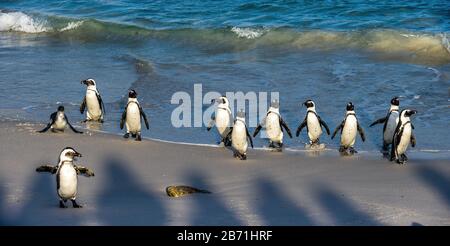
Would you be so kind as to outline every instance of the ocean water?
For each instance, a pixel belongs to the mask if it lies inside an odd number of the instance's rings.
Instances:
[[[367,127],[374,120],[385,115],[393,96],[401,96],[401,107],[417,109],[419,113],[413,118],[418,150],[450,153],[449,127],[450,119],[450,1],[249,1],[190,1],[86,0],[69,1],[1,0],[0,8],[0,117],[44,123],[59,104],[64,105],[70,120],[77,126],[120,134],[119,122],[129,89],[135,89],[142,105],[150,120],[150,130],[143,130],[143,136],[170,141],[206,144],[216,144],[217,138],[215,131],[207,132],[205,127],[176,128],[171,125],[171,113],[178,105],[169,103],[174,92],[183,91],[193,96],[195,84],[201,84],[204,92],[279,92],[281,113],[293,132],[304,118],[305,108],[299,105],[308,98],[316,102],[318,112],[333,130],[342,121],[347,101],[355,103],[358,117],[366,131],[367,140],[364,144],[358,138],[356,148],[373,152],[380,148],[382,126]],[[79,81],[88,77],[95,78],[106,105],[106,121],[103,125],[78,123],[85,118],[77,111],[86,89]],[[299,138],[285,139],[286,145],[294,149],[302,149],[307,137],[304,131]],[[339,142],[324,135],[321,140],[331,148],[336,148]],[[264,139],[256,138],[255,143],[259,148],[268,145]]]

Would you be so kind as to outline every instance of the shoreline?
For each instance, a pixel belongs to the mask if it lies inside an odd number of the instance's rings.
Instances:
[[[0,151],[0,224],[5,225],[414,225],[450,225],[450,166],[448,160],[428,160],[411,158],[407,165],[401,166],[384,160],[367,158],[362,155],[346,158],[327,156],[310,157],[300,153],[258,151],[250,150],[246,162],[233,158],[231,151],[223,148],[213,148],[148,141],[137,142],[108,134],[93,132],[81,135],[68,132],[58,134],[48,133],[41,134],[33,132],[42,125],[23,124],[2,121],[0,125],[0,137],[2,144]],[[34,172],[37,165],[54,164],[61,149],[67,146],[71,146],[84,155],[76,162],[95,171],[95,178],[79,177],[79,193],[77,199],[84,209],[59,209],[54,176]],[[170,185],[187,185],[202,189],[210,190],[213,194],[195,194],[179,198],[170,198],[165,193],[165,188]]]
[[[309,150],[301,146],[290,146],[286,145],[281,153],[292,154],[300,154],[306,157],[316,157],[320,156],[342,158],[337,148],[330,147],[326,146],[325,149],[317,151],[313,150]],[[414,159],[423,160],[448,160],[450,157],[450,150],[436,150],[413,148],[409,146],[407,151],[407,155]],[[212,143],[195,143],[174,141],[148,137],[143,136],[142,139],[148,141],[152,141],[160,143],[202,147],[211,148],[224,148],[223,146]],[[385,160],[389,163],[389,160],[385,159],[380,151],[381,150],[358,150],[358,153],[354,157],[358,156],[372,160]],[[19,125],[26,125],[36,127],[45,127],[45,123],[30,120],[18,119],[10,119],[0,118],[0,124],[7,123],[15,123]],[[80,127],[80,122],[76,122],[74,126],[86,133],[97,133],[122,138],[122,133],[116,133],[107,131],[91,129],[84,127]],[[271,152],[271,149],[266,146],[256,146],[252,149],[249,145],[249,151]],[[65,130],[71,132],[70,128]]]

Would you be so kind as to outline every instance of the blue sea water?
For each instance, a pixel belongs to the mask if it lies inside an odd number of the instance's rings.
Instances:
[[[378,149],[381,142],[381,127],[367,128],[372,121],[384,115],[393,96],[401,96],[401,107],[416,108],[420,113],[413,119],[419,150],[449,151],[450,93],[450,1],[190,1],[84,0],[71,1],[1,0],[0,5],[0,117],[44,122],[60,103],[65,105],[70,119],[74,122],[82,121],[78,108],[86,90],[79,80],[91,77],[95,79],[106,103],[106,122],[101,126],[86,125],[79,123],[75,125],[117,133],[121,132],[118,122],[126,101],[127,91],[132,88],[138,91],[140,101],[150,120],[150,131],[143,130],[143,136],[173,141],[214,144],[217,136],[203,128],[174,128],[171,123],[171,113],[177,106],[170,103],[172,95],[179,90],[193,95],[194,83],[202,83],[203,92],[280,92],[281,112],[293,132],[304,117],[304,108],[300,108],[300,103],[310,98],[316,101],[318,112],[332,129],[343,119],[346,102],[351,101],[355,104],[358,117],[366,129],[368,140],[362,144],[358,139],[357,148],[372,151]],[[300,138],[286,139],[286,146],[302,148],[308,137],[303,133]],[[321,140],[334,148],[338,144],[324,135]],[[268,145],[263,139],[256,139],[256,146]]]

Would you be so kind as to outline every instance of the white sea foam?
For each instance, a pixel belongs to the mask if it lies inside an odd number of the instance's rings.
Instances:
[[[238,35],[239,38],[253,39],[257,38],[261,36],[265,33],[265,31],[260,29],[244,28],[234,27],[230,30],[233,32]]]
[[[69,22],[66,27],[63,28],[58,31],[62,32],[72,30],[77,28],[81,26],[84,22],[85,21],[75,21],[73,22]]]
[[[21,12],[10,12],[8,13],[0,13],[0,32],[5,31],[12,31],[30,33],[39,33],[49,31],[45,24],[45,21],[40,21],[33,18]]]

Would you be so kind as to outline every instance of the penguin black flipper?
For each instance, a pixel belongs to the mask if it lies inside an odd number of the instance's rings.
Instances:
[[[128,104],[125,108],[125,109],[121,117],[120,125],[120,129],[123,129],[125,121],[126,121],[127,108]]]
[[[357,129],[360,135],[363,142],[365,141],[365,134],[363,129],[360,125],[358,121],[357,125]]]
[[[262,127],[261,124],[258,124],[258,125],[255,130],[253,134],[253,137],[256,137],[257,133],[258,134]]]
[[[85,110],[86,106],[86,98],[85,96],[80,106],[80,113],[83,114]]]
[[[143,118],[147,129],[149,129],[149,124],[145,113],[140,105],[139,104],[139,109],[140,113]]]
[[[281,127],[285,129],[290,138],[292,138],[292,136],[291,132],[289,128],[285,122],[281,117],[280,118],[279,116],[280,122]]]
[[[57,115],[57,112],[55,112],[51,114],[50,117],[50,121],[45,128],[37,132],[42,133],[46,132],[54,123],[55,123]]]
[[[92,171],[88,168],[81,166],[74,165],[74,167],[78,175],[82,174],[87,177],[90,177],[95,176],[94,172]]]
[[[330,131],[326,123],[317,115],[317,117],[321,126],[323,126],[326,130],[327,134],[330,135]]]
[[[391,151],[390,161],[392,161],[396,160],[398,155],[397,152],[397,146],[400,141],[401,136],[402,132],[401,130],[399,133],[400,128],[403,122],[399,121],[396,128],[394,132],[394,135],[392,140]]]
[[[76,130],[70,123],[66,115],[64,115],[66,122],[73,132],[77,133],[82,134],[83,132]]]
[[[412,148],[413,147],[415,147],[416,143],[416,139],[414,135],[411,133],[411,138],[410,139]]]
[[[389,114],[388,116],[381,118],[373,122],[369,127],[371,127],[377,124],[385,123],[387,121]]]
[[[307,124],[307,115],[304,120],[299,126],[296,131],[296,137],[298,137],[301,131]]]
[[[345,123],[345,119],[340,125],[336,127],[335,131],[334,131],[332,136],[331,139],[334,139],[335,136],[340,129],[342,129]]]
[[[52,174],[55,174],[56,173],[58,168],[56,167],[58,166],[45,165],[43,165],[37,168],[36,169],[37,172],[48,172]]]
[[[254,147],[253,143],[252,138],[246,126],[246,134],[252,148],[254,148]]]
[[[207,127],[207,131],[210,131],[213,126],[214,126],[215,122],[215,115],[213,115],[212,114],[211,119]]]
[[[97,99],[100,106],[100,109],[103,113],[104,114],[106,113],[103,100],[102,99],[99,93],[96,93]]]

